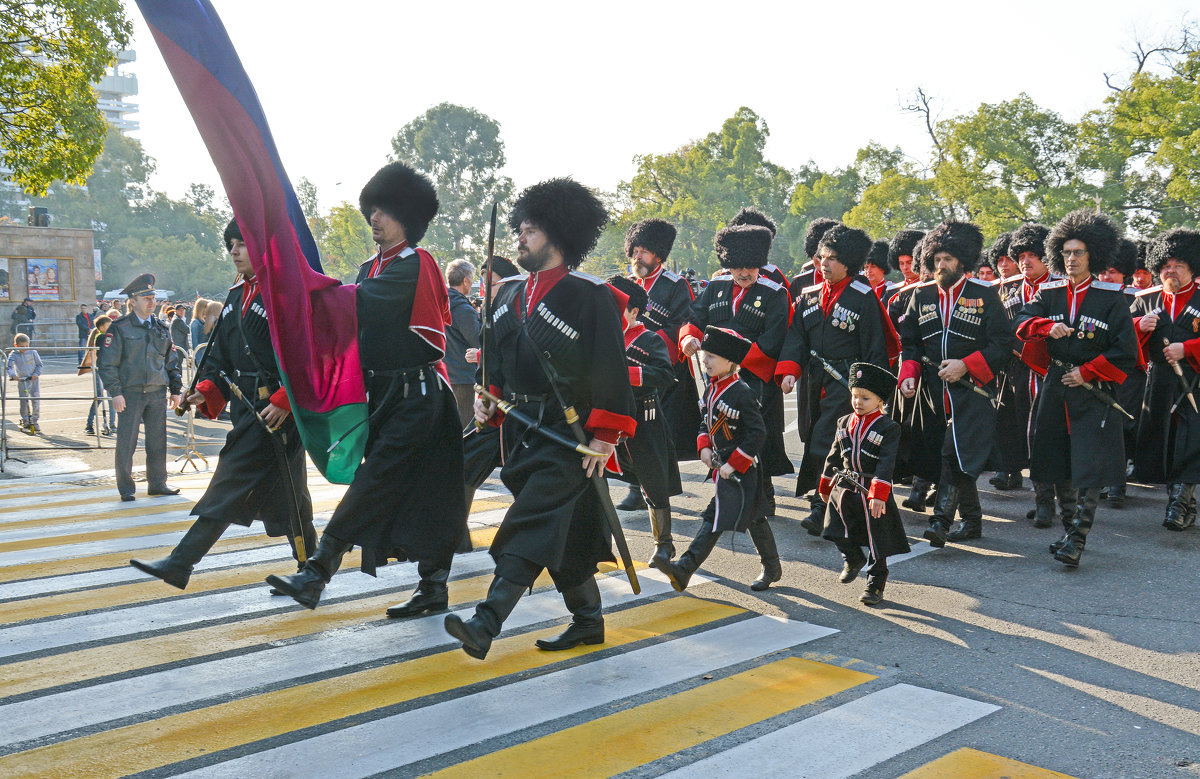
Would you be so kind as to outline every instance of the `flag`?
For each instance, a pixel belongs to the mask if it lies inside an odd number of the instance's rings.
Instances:
[[[272,325],[271,333],[280,371],[305,448],[328,481],[349,484],[366,448],[366,388],[359,359],[354,285],[344,285],[322,272],[317,247],[281,161],[257,95],[223,25],[208,0],[136,0],[220,175],[252,260]]]

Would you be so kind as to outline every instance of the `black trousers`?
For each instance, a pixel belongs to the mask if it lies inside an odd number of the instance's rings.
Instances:
[[[126,407],[119,415],[115,456],[115,467],[118,490],[121,495],[132,495],[136,492],[132,474],[133,455],[138,443],[140,425],[145,427],[145,454],[148,489],[152,491],[166,486],[166,387],[159,386],[140,392],[124,392]]]

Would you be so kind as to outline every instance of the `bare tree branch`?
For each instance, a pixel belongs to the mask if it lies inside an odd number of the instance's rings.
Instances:
[[[932,112],[932,98],[924,92],[923,87],[918,87],[910,103],[900,103],[901,110],[920,115],[926,127],[927,132],[936,151],[938,163],[943,162],[945,154],[944,150],[940,143],[935,131],[936,118]]]

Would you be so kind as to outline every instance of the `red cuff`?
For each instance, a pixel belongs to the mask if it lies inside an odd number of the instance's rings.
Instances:
[[[1040,376],[1046,376],[1050,362],[1048,349],[1044,341],[1031,341],[1023,344],[1020,355],[1022,361],[1032,370]]]
[[[898,379],[898,383],[902,383],[907,379],[919,379],[921,372],[921,363],[915,360],[905,360],[902,364]]]
[[[796,362],[788,360],[786,361],[781,361],[776,364],[775,375],[775,380],[778,385],[785,376],[791,376],[798,379],[801,374],[801,366]]]
[[[1183,341],[1183,343],[1186,359],[1194,370],[1200,372],[1200,338]]]
[[[617,414],[601,409],[593,409],[584,425],[584,429],[599,439],[615,445],[621,436],[633,438],[637,424],[634,418],[624,415]],[[612,436],[611,440],[605,436]]]
[[[1102,354],[1078,367],[1083,379],[1089,381],[1105,381],[1114,382],[1119,384],[1125,381],[1127,374],[1109,362]]]
[[[226,406],[226,401],[214,382],[207,380],[202,380],[196,385],[196,390],[204,395],[205,401],[196,407],[204,416],[211,420],[215,420]]]
[[[968,369],[972,377],[981,384],[987,384],[993,380],[994,375],[980,351],[976,351],[962,358]]]
[[[768,356],[760,350],[757,344],[752,344],[741,365],[747,369],[765,383],[773,382],[777,360]]]
[[[712,449],[712,444],[711,437],[707,434],[700,434],[697,439],[697,453],[706,448]]]
[[[731,453],[727,459],[727,463],[731,465],[734,469],[740,473],[745,473],[754,463],[754,459],[748,456],[738,447]]]
[[[666,344],[672,364],[678,363],[681,357],[679,347],[669,335],[663,329],[656,332]]]
[[[270,396],[269,402],[279,408],[291,412],[291,408],[290,401],[286,392],[285,388],[281,386],[277,391]]]
[[[833,480],[823,475],[820,478],[818,488],[818,493],[822,498],[827,499],[832,492],[833,484]]]
[[[1026,341],[1034,341],[1043,340],[1049,336],[1049,332],[1053,327],[1055,322],[1045,318],[1039,317],[1034,317],[1025,321],[1017,328],[1016,333],[1019,339]]]
[[[871,485],[868,491],[868,499],[877,499],[886,502],[891,494],[892,484],[877,478],[872,480]]]
[[[694,337],[703,342],[703,332],[693,324],[688,323],[681,326],[678,338],[678,347],[681,352],[683,351],[683,343],[689,336]]]
[[[492,427],[501,427],[506,417],[505,412],[498,410],[490,419],[488,424]],[[495,385],[489,385],[489,393],[498,398],[503,398],[502,388]]]
[[[642,386],[642,368],[639,366],[629,366],[628,371],[629,381],[632,387],[638,387]]]

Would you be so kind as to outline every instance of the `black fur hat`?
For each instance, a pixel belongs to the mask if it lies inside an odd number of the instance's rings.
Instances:
[[[900,271],[899,258],[902,256],[914,256],[914,252],[918,243],[925,235],[924,231],[914,230],[901,230],[893,237],[888,250],[888,265],[895,270]]]
[[[767,264],[772,238],[770,230],[761,226],[747,224],[723,228],[715,234],[714,241],[721,267],[730,269],[751,268],[760,268]]]
[[[1109,266],[1115,269],[1127,279],[1133,274],[1136,265],[1138,249],[1136,241],[1126,238],[1121,238],[1117,249]]]
[[[508,278],[521,275],[519,269],[508,258],[497,255],[492,256],[492,272],[498,275],[502,279]]]
[[[837,254],[837,260],[846,267],[849,275],[855,275],[861,271],[868,254],[872,247],[871,239],[864,231],[849,227],[840,223],[836,223],[824,233],[818,244],[818,251],[822,248],[828,248]]]
[[[1193,276],[1200,277],[1200,232],[1194,229],[1180,227],[1166,231],[1149,242],[1146,257],[1146,269],[1157,279],[1167,260],[1173,258],[1185,262],[1191,270]]]
[[[1146,265],[1148,248],[1149,242],[1145,240],[1136,240],[1137,252],[1135,266],[1135,270],[1147,270]]]
[[[519,233],[521,224],[527,220],[546,233],[549,241],[562,253],[566,265],[572,268],[577,267],[596,244],[608,219],[604,206],[592,190],[568,177],[547,180],[526,188],[513,204],[508,223],[514,234]]]
[[[989,261],[989,266],[996,270],[996,263],[1000,257],[1005,256],[1014,259],[1009,253],[1013,231],[1000,234],[993,243],[987,252],[986,257]]]
[[[859,362],[851,365],[848,382],[851,389],[856,387],[870,391],[882,400],[886,402],[890,400],[897,385],[897,377],[887,369],[868,362]]]
[[[625,239],[625,252],[628,257],[632,257],[633,250],[637,247],[641,247],[653,253],[661,260],[666,260],[673,246],[677,233],[676,227],[665,220],[653,218],[635,223],[628,228]]]
[[[821,239],[828,230],[840,222],[827,218],[818,218],[809,223],[805,235],[804,250],[806,255],[810,260],[815,257]]]
[[[361,191],[359,201],[360,211],[369,223],[372,210],[377,208],[392,217],[404,227],[407,242],[412,245],[418,244],[438,210],[439,203],[435,188],[429,178],[402,162],[394,162],[385,166],[375,173]]]
[[[885,272],[888,270],[888,258],[889,246],[888,241],[878,240],[873,242],[869,251],[865,259],[864,264],[871,264],[877,266]]]
[[[755,208],[743,207],[727,224],[727,226],[734,226],[747,224],[765,227],[771,232],[772,237],[776,236],[777,230],[775,223],[763,213]]]
[[[1008,256],[1016,262],[1021,254],[1028,251],[1035,253],[1040,260],[1045,258],[1045,242],[1050,230],[1046,226],[1038,223],[1024,223],[1012,233],[1008,248]]]
[[[958,259],[964,272],[973,271],[979,262],[983,246],[983,236],[979,227],[972,223],[948,220],[930,231],[922,240],[921,250],[923,267],[928,271],[934,271],[934,256],[939,252],[944,251]]]
[[[989,255],[989,253],[982,254],[975,270],[977,273],[981,268],[986,267],[991,269],[993,273],[999,275],[999,270],[994,262]]]
[[[628,298],[627,309],[636,309],[644,313],[648,300],[648,295],[644,288],[636,282],[622,275],[614,275],[607,280],[608,284],[622,293]]]
[[[236,219],[231,219],[224,231],[224,242],[228,251],[232,251],[232,241],[236,239],[244,241],[244,239]]]
[[[1089,270],[1094,274],[1111,266],[1121,236],[1119,228],[1108,216],[1089,209],[1079,209],[1068,214],[1051,230],[1046,240],[1046,262],[1051,271],[1058,274],[1066,274],[1062,253],[1064,243],[1069,240],[1078,240],[1084,243],[1088,252]]]
[[[701,345],[701,349],[740,365],[746,357],[753,345],[751,342],[733,330],[707,325],[705,331],[704,338]]]

